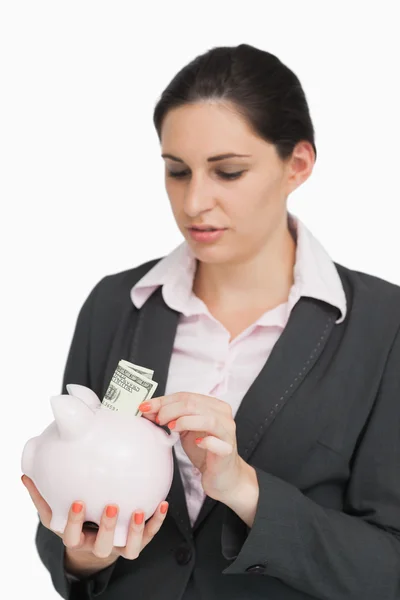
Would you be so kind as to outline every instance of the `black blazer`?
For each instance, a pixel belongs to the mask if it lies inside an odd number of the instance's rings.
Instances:
[[[175,473],[168,499],[170,507],[161,530],[133,562],[119,557],[116,563],[96,575],[71,584],[65,576],[63,566],[64,546],[61,538],[38,523],[36,542],[40,558],[50,573],[54,587],[63,598],[78,599],[100,596],[102,600],[222,600],[307,600],[400,600],[400,287],[380,279],[336,264],[348,301],[348,317],[337,325],[338,309],[322,301],[304,297],[296,304],[285,328],[264,367],[244,397],[235,418],[239,453],[256,470],[260,492],[255,520],[251,530],[225,505],[207,497],[193,529],[190,525],[180,473],[174,456]],[[170,309],[163,301],[160,287],[138,312],[128,294],[133,286],[159,259],[120,273],[106,276],[94,287],[79,312],[63,378],[62,393],[66,393],[67,382],[88,385],[102,398],[120,358],[155,369],[154,377],[159,383],[157,395],[164,395],[173,343],[180,313]]]

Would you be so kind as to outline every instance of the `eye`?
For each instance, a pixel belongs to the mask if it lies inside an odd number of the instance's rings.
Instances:
[[[217,171],[217,174],[222,178],[226,180],[230,180],[237,179],[246,171],[241,171],[232,173],[228,173],[221,171]],[[187,173],[188,175],[188,171],[168,171],[168,177],[175,178],[183,178]]]

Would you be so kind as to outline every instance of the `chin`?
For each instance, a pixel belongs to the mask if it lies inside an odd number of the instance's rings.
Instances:
[[[232,248],[222,246],[217,243],[204,245],[194,243],[192,240],[186,240],[195,257],[203,263],[212,264],[221,264],[230,262],[235,259],[235,254]]]

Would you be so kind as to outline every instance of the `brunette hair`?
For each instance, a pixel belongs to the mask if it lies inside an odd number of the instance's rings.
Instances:
[[[294,147],[301,141],[308,141],[312,146],[316,156],[315,135],[305,94],[297,76],[274,55],[247,44],[242,44],[233,47],[225,46],[213,48],[193,59],[176,74],[162,93],[154,109],[153,120],[160,141],[163,119],[169,110],[187,104],[210,100],[227,101],[232,103],[239,114],[245,118],[257,135],[275,146],[278,155],[283,162],[291,157]]]

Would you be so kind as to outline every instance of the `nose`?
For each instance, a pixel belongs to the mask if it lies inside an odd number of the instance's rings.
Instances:
[[[194,218],[202,213],[213,209],[216,203],[211,186],[208,186],[206,182],[198,180],[196,182],[194,177],[192,177],[186,188],[185,193],[183,207],[184,212],[191,218]]]

